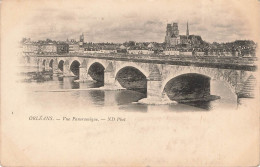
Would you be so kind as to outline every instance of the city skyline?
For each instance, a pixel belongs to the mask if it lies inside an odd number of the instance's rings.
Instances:
[[[74,39],[78,40],[79,34],[84,33],[86,42],[107,42],[122,43],[126,41],[147,42],[164,42],[167,23],[177,22],[179,26],[180,35],[186,35],[187,20],[189,24],[190,35],[200,35],[204,41],[211,42],[228,42],[238,40],[256,40],[255,32],[252,31],[252,27],[256,27],[253,19],[248,19],[249,15],[246,12],[250,9],[238,10],[240,3],[232,1],[228,2],[216,1],[201,1],[197,3],[193,3],[189,0],[181,1],[140,1],[132,1],[132,3],[124,1],[114,1],[90,1],[84,2],[82,1],[69,5],[66,0],[61,3],[46,1],[44,5],[39,5],[32,9],[28,9],[31,15],[25,15],[24,20],[19,22],[25,31],[23,36],[28,37],[34,40],[43,40],[47,38],[55,40],[59,40]],[[254,7],[255,3],[248,3],[249,7]],[[182,10],[177,10],[182,7]]]

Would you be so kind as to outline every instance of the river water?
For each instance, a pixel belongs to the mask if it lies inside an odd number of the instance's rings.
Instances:
[[[79,78],[73,77],[69,77],[55,76],[50,72],[37,72],[37,68],[29,67],[23,67],[23,71],[20,75],[20,79],[19,82],[24,84],[28,91],[26,91],[31,99],[42,103],[43,104],[58,104],[63,105],[65,102],[67,106],[71,108],[76,109],[86,105],[96,108],[112,106],[117,106],[121,110],[125,111],[148,112],[158,105],[139,104],[137,101],[146,97],[146,95],[137,91],[131,90],[102,90],[102,83],[90,80],[84,83],[74,82]],[[221,98],[213,101],[207,102],[197,102],[178,104],[174,104],[160,105],[160,109],[167,111],[209,111],[215,109],[227,108],[234,109],[238,108],[238,103],[232,92],[226,92],[229,91],[228,87],[221,83],[216,81],[210,81],[215,85],[211,88],[216,96],[215,92],[219,92],[216,94],[222,97]]]

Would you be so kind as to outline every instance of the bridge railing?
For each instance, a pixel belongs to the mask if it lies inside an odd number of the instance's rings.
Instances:
[[[139,54],[119,53],[67,53],[65,54],[34,54],[34,56],[45,57],[88,57],[108,59],[115,59],[136,60],[148,60],[169,61],[179,61],[183,62],[202,63],[214,63],[235,64],[241,64],[248,65],[253,64],[257,61],[257,57],[235,57],[215,56],[193,56],[189,55],[189,56],[180,55],[172,56],[174,55],[154,54]]]

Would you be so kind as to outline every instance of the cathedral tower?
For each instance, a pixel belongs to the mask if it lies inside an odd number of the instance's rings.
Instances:
[[[188,21],[187,24],[187,28],[186,33],[187,39],[189,36],[189,32]]]
[[[83,32],[81,36],[80,34],[80,39],[79,43],[80,47],[82,47],[84,43],[84,35]]]
[[[174,46],[179,44],[180,42],[180,38],[178,26],[178,23],[175,22],[171,24],[167,24],[166,31],[165,42],[167,46]]]

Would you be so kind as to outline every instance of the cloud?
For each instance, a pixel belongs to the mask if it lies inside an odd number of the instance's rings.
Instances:
[[[250,27],[246,26],[247,20],[243,12],[239,8],[235,8],[234,1],[227,2],[214,0],[203,0],[194,2],[190,0],[176,1],[169,1],[165,0],[157,1],[114,1],[113,0],[103,1],[96,1],[76,1],[76,3],[56,5],[46,3],[33,11],[30,18],[26,20],[24,26],[27,31],[26,35],[36,40],[50,38],[58,40],[64,40],[68,38],[73,38],[78,39],[80,34],[83,32],[87,41],[96,42],[122,42],[131,40],[140,41],[152,41],[163,42],[166,29],[167,22],[178,22],[179,26],[180,34],[185,34],[187,20],[189,23],[190,34],[201,35],[203,39],[210,42],[217,41],[230,41],[243,38],[247,38],[250,33]]]

